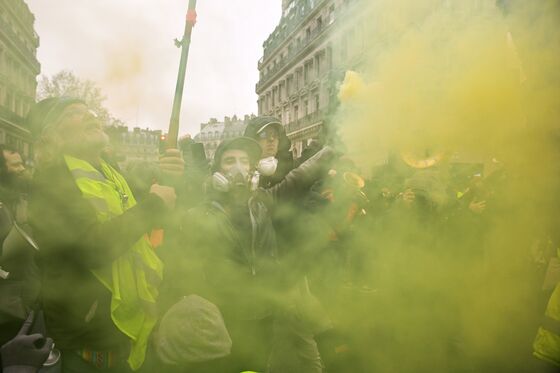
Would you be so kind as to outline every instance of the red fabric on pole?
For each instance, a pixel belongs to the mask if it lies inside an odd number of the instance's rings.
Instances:
[[[197,14],[195,9],[189,9],[187,12],[187,14],[186,18],[187,22],[194,26],[196,23]]]

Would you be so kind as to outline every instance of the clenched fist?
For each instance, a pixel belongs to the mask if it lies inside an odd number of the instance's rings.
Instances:
[[[179,177],[183,175],[185,166],[185,163],[182,157],[180,150],[176,149],[167,149],[163,155],[159,159],[159,167],[163,173],[169,176]]]
[[[150,193],[156,195],[163,200],[164,204],[168,209],[172,209],[175,207],[176,197],[175,189],[171,187],[159,185],[160,184],[153,184],[150,189]]]

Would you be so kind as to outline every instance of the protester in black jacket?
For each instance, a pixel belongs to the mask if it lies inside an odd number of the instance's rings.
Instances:
[[[184,221],[184,239],[190,248],[198,254],[204,269],[204,284],[198,291],[220,307],[233,341],[232,357],[225,363],[224,371],[233,371],[237,368],[244,369],[266,369],[271,372],[285,371],[296,372],[321,372],[321,363],[308,318],[300,308],[302,297],[311,296],[295,286],[298,279],[290,278],[290,273],[276,253],[276,234],[270,217],[278,199],[291,199],[307,189],[326,171],[325,167],[333,157],[331,148],[326,148],[301,166],[287,174],[282,181],[267,189],[261,188],[251,191],[251,172],[260,157],[261,149],[254,140],[247,138],[237,138],[224,141],[217,149],[214,160],[212,181],[207,200],[204,204],[190,211]],[[267,346],[272,350],[267,364]],[[296,307],[301,313],[296,316]]]
[[[24,187],[28,179],[25,175],[25,168],[20,154],[12,148],[0,145],[0,347],[0,372],[20,373],[35,372],[43,365],[48,356],[53,344],[52,340],[44,337],[45,332],[36,318],[33,308],[35,308],[40,289],[38,271],[34,261],[37,250],[37,246],[28,234],[26,201],[23,197]]]

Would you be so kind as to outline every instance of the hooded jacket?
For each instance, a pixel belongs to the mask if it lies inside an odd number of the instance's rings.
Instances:
[[[285,132],[284,126],[279,126],[279,143],[278,150],[276,157],[278,161],[278,165],[275,173],[269,177],[261,176],[259,185],[264,188],[269,188],[279,183],[294,167],[294,161],[292,153],[290,150],[291,146],[291,142]],[[258,141],[258,131],[265,126],[273,122],[280,122],[279,118],[264,116],[260,117],[256,117],[249,122],[245,130],[244,135]]]
[[[270,188],[259,188],[248,200],[243,210],[243,204],[235,205],[227,202],[227,195],[216,193],[210,194],[207,203],[189,211],[185,221],[188,225],[183,230],[185,239],[193,249],[199,253],[205,268],[205,277],[208,287],[208,298],[217,304],[224,313],[236,318],[257,320],[269,315],[274,295],[274,289],[286,288],[291,285],[286,283],[287,271],[278,260],[275,229],[272,224],[271,213],[277,200],[291,198],[300,194],[302,190],[307,190],[325,171],[324,165],[332,160],[334,156],[333,150],[327,147],[296,169],[291,170],[279,183]]]

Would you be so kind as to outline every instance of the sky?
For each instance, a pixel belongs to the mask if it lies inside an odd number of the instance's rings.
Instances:
[[[182,37],[188,0],[26,0],[35,17],[35,29],[40,37],[38,56],[43,74],[50,76],[62,70],[71,70],[81,78],[95,81],[107,98],[105,105],[114,116],[126,122],[128,126],[166,130],[169,124],[181,50],[175,47],[173,40]],[[257,64],[262,55],[262,44],[278,23],[281,15],[281,0],[199,0],[197,4],[197,22],[192,35],[181,114],[180,133],[194,135],[199,132],[200,124],[212,118],[257,113],[257,96],[254,88],[258,80]]]

